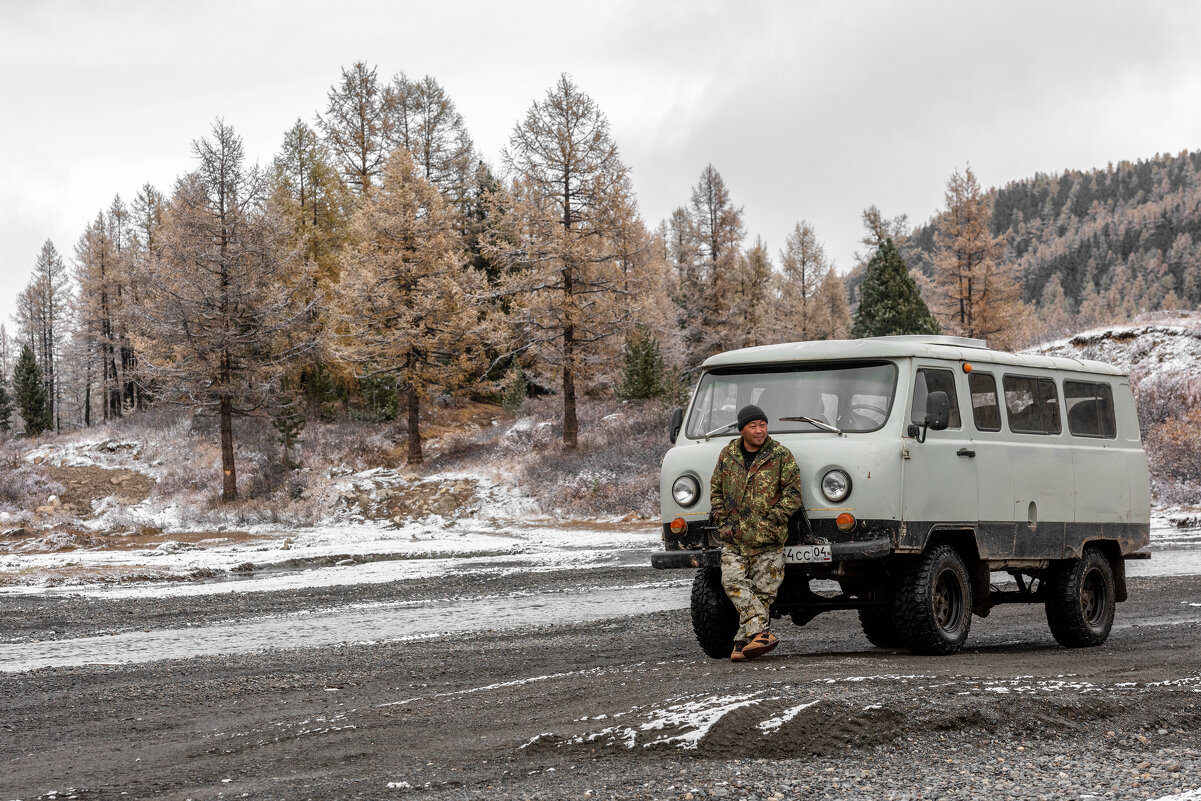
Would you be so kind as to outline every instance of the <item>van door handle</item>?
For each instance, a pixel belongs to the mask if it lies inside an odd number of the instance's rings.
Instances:
[[[975,450],[964,448],[962,448],[957,451],[957,456],[965,457],[974,458],[976,454]]]

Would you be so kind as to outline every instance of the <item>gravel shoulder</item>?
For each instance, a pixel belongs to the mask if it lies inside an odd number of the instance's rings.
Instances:
[[[769,657],[741,666],[701,656],[684,610],[514,631],[487,631],[432,640],[270,650],[252,654],[0,674],[0,798],[390,798],[394,797],[695,799],[700,798],[1160,798],[1201,788],[1201,581],[1194,577],[1132,579],[1130,601],[1119,606],[1116,628],[1104,648],[1069,651],[1053,643],[1040,607],[1008,606],[974,622],[967,650],[953,657],[920,657],[868,645],[852,612],[827,613],[800,629],[779,623],[782,646]],[[58,595],[1,598],[2,639],[36,648],[37,641],[112,631],[181,626],[377,601],[494,596],[680,579],[682,573],[658,573],[630,562],[591,570],[491,577],[470,576],[280,593],[236,593],[190,598],[108,600]]]

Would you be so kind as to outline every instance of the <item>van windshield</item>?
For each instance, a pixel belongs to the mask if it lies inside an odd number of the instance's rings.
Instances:
[[[898,368],[890,362],[856,362],[841,364],[762,366],[715,369],[704,374],[697,387],[685,435],[696,440],[716,431],[715,435],[736,434],[737,410],[748,404],[758,405],[768,418],[769,434],[829,431],[813,423],[782,418],[807,417],[846,432],[866,432],[878,430],[888,420],[894,399]]]

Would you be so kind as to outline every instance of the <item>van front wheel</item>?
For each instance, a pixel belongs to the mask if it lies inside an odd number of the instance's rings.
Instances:
[[[690,609],[693,628],[698,642],[705,653],[715,659],[728,658],[732,650],[734,638],[738,628],[738,614],[722,586],[720,570],[712,568],[702,568],[697,571],[692,587]]]
[[[963,559],[951,545],[943,543],[934,546],[917,558],[903,573],[898,590],[895,612],[897,626],[912,652],[928,654],[951,654],[960,650],[967,638],[970,629],[972,612],[972,593],[970,577]]]
[[[1087,547],[1081,559],[1071,561],[1054,570],[1048,578],[1048,592],[1045,608],[1050,629],[1057,642],[1068,648],[1099,646],[1107,639],[1113,624],[1116,596],[1112,567],[1103,553],[1095,547]]]

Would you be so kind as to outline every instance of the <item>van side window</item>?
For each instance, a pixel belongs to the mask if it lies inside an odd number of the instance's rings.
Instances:
[[[1053,379],[1033,377],[1004,375],[1003,382],[1010,430],[1016,433],[1041,434],[1060,434],[1062,429],[1059,411],[1059,405],[1056,387]]]
[[[1072,435],[1090,437],[1116,438],[1116,422],[1113,402],[1112,389],[1108,384],[1064,380],[1064,394],[1069,430]]]
[[[911,422],[920,426],[925,420],[927,395],[935,391],[947,392],[950,408],[950,428],[960,428],[962,424],[955,389],[954,374],[951,370],[927,368],[920,368],[917,372],[911,412]]]
[[[969,376],[969,388],[971,396],[974,423],[977,430],[982,431],[999,431],[1001,427],[1001,416],[994,375],[987,373],[971,372]]]

